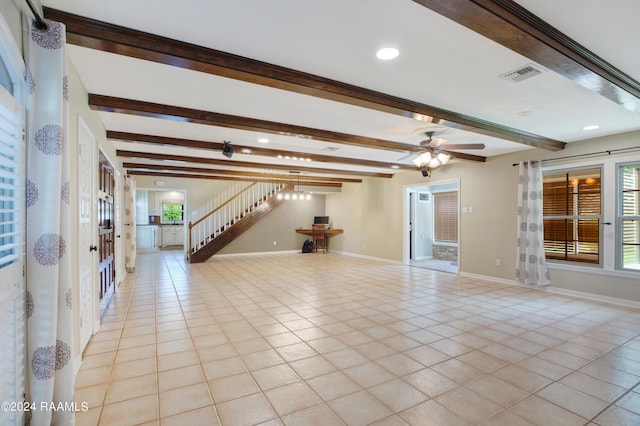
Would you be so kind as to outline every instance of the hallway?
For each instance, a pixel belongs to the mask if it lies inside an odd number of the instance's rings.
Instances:
[[[118,289],[99,332],[90,340],[76,384],[76,401],[86,401],[91,409],[77,416],[78,425],[237,425],[270,424],[325,425],[408,424],[567,425],[640,423],[640,310],[466,278],[446,273],[330,253],[325,255],[280,254],[215,258],[198,265],[187,265],[178,250],[139,255],[137,269]]]

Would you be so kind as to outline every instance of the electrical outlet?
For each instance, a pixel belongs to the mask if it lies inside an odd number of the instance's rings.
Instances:
[[[495,265],[497,266],[501,266],[501,259],[496,259],[495,261]]]

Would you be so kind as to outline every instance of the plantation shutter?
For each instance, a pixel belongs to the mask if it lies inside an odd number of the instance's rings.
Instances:
[[[0,366],[0,400],[4,402],[20,402],[24,400],[25,354],[25,312],[24,283],[22,271],[23,262],[24,218],[22,154],[22,121],[21,108],[15,99],[0,85],[0,325]],[[3,410],[0,414],[0,424],[22,424],[24,420],[24,412],[20,410],[12,411]]]
[[[629,165],[627,166],[621,166],[621,178],[622,190],[620,198],[621,206],[620,217],[620,224],[622,228],[622,268],[640,269],[640,165]]]
[[[449,242],[456,243],[458,240],[458,193],[454,192],[433,193],[434,205],[434,240],[440,242]]]
[[[553,174],[544,176],[543,193],[543,206],[545,251],[547,258],[592,263],[599,263],[600,220],[601,210],[601,169],[592,169]]]

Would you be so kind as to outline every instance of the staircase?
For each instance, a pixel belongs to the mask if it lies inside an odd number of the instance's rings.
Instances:
[[[285,202],[277,199],[275,195],[287,186],[281,183],[255,182],[237,193],[197,221],[189,224],[189,263],[202,263],[261,220],[265,216]]]

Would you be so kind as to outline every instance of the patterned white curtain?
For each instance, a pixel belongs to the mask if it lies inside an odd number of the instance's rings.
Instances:
[[[125,194],[124,226],[125,238],[125,265],[127,272],[134,272],[136,265],[136,228],[135,224],[136,218],[136,205],[135,201],[136,187],[135,179],[127,175],[125,178],[125,184],[124,188]]]
[[[25,53],[28,69],[29,95],[27,125],[27,181],[26,186],[27,228],[27,308],[28,400],[38,408],[31,413],[30,425],[73,425],[75,420],[74,410],[52,410],[50,404],[60,407],[66,404],[72,405],[74,400],[73,331],[70,249],[70,223],[68,106],[65,27],[59,23],[47,20],[48,30],[42,31],[31,25]]]
[[[517,252],[516,279],[520,283],[544,286],[551,284],[549,272],[546,262],[544,250],[544,237],[542,204],[543,200],[543,187],[542,166],[540,162],[533,161],[519,163],[518,206],[518,225],[517,239],[518,243]]]

